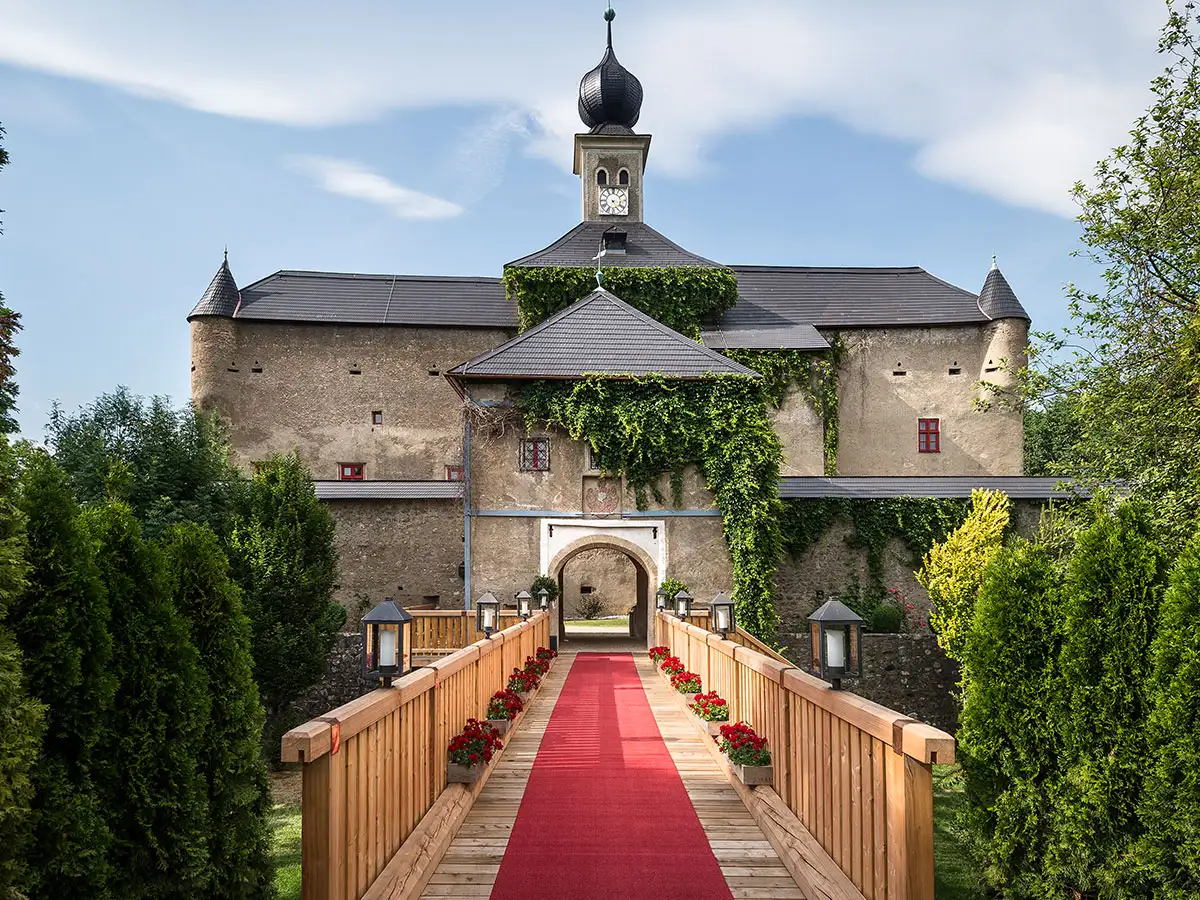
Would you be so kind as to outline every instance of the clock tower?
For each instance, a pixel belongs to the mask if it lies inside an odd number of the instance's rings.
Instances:
[[[607,25],[607,47],[600,64],[583,76],[580,83],[578,108],[581,119],[590,131],[575,136],[574,171],[582,181],[582,213],[584,221],[614,224],[643,221],[643,176],[651,136],[634,134],[633,127],[639,119],[643,93],[640,81],[617,61],[612,44],[612,23],[616,13],[610,7],[604,14]]]

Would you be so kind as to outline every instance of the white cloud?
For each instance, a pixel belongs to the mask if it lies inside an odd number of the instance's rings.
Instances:
[[[1020,0],[997,4],[934,0],[832,4],[825,0],[661,0],[619,9],[615,41],[619,56],[642,80],[647,95],[640,129],[655,134],[651,164],[657,172],[688,178],[706,172],[708,148],[725,134],[761,128],[790,115],[820,116],[912,146],[915,167],[923,174],[1013,203],[1070,216],[1069,187],[1123,137],[1134,115],[1145,106],[1147,81],[1162,65],[1152,50],[1165,10],[1162,0],[1096,0],[1086,5]],[[597,10],[555,0],[529,0],[517,6],[476,0],[420,5],[389,0],[346,0],[335,7],[312,0],[169,4],[140,0],[0,0],[0,60],[111,85],[214,113],[306,127],[368,121],[394,110],[453,105],[493,105],[500,111],[483,144],[465,141],[468,168],[483,172],[484,156],[469,149],[516,138],[566,168],[570,162],[570,135],[580,127],[574,109],[577,78],[601,56],[603,33]]]
[[[322,189],[331,193],[373,203],[387,208],[398,218],[416,220],[436,220],[456,217],[465,210],[458,204],[399,185],[358,162],[317,156],[298,156],[287,160],[292,169],[308,176]]]

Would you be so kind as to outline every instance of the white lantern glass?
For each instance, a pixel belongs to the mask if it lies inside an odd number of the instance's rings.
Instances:
[[[394,667],[398,665],[397,653],[398,647],[398,629],[393,626],[381,626],[379,634],[379,666],[384,667]]]
[[[826,644],[826,664],[829,669],[840,670],[845,668],[845,632],[840,628],[831,628],[825,632]]]

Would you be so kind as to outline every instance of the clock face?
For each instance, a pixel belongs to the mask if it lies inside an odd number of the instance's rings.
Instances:
[[[605,187],[600,190],[599,197],[599,210],[601,214],[612,215],[627,215],[629,203],[628,194],[628,189],[619,187]]]

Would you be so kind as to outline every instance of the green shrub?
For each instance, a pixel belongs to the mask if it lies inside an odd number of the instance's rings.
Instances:
[[[93,548],[82,532],[67,476],[44,451],[28,449],[23,454],[19,502],[27,523],[28,584],[9,613],[26,661],[26,676],[32,693],[47,706],[47,731],[35,776],[34,841],[28,854],[34,896],[79,898],[83,900],[108,896],[111,873],[107,856],[112,839],[91,772],[106,765],[105,746],[99,745],[117,686],[112,667],[113,654],[108,598],[100,582]]]
[[[230,543],[230,559],[236,579],[245,592],[245,610],[251,621],[255,679],[269,719],[281,714],[285,706],[322,677],[338,631],[345,621],[345,610],[331,600],[337,578],[337,555],[334,543],[334,522],[326,506],[317,499],[309,473],[297,456],[274,455],[261,465],[238,499]],[[277,755],[278,746],[267,751]]]
[[[109,599],[113,645],[112,670],[119,684],[94,773],[112,834],[113,896],[178,900],[210,897],[207,844],[210,823],[199,757],[209,705],[196,649],[190,641],[187,625],[171,603],[161,553],[142,537],[141,527],[128,505],[112,501],[90,505],[80,519],[95,546],[100,575]]]
[[[964,640],[971,627],[975,603],[983,573],[992,557],[1000,550],[1010,514],[1008,498],[1002,492],[975,490],[972,494],[972,509],[962,525],[943,541],[935,544],[924,557],[922,569],[916,573],[918,582],[928,591],[932,604],[929,621],[940,646],[952,659],[960,659]]]
[[[210,702],[210,713],[205,726],[199,764],[206,782],[209,812],[213,826],[209,838],[210,897],[228,900],[254,900],[273,896],[273,878],[267,822],[270,806],[266,767],[260,751],[264,716],[252,674],[250,623],[243,610],[241,592],[230,576],[228,562],[216,536],[206,527],[190,523],[173,527],[168,533],[165,558],[173,601],[189,624],[191,638],[196,647]]]
[[[1146,835],[1132,856],[1143,878],[1156,885],[1155,900],[1189,900],[1200,895],[1200,748],[1200,534],[1195,536],[1176,561],[1162,602],[1152,656],[1153,666],[1149,690],[1150,714],[1146,731],[1148,772],[1139,812]]]
[[[884,600],[872,607],[865,619],[864,630],[871,633],[881,633],[892,634],[904,632],[906,619],[904,610],[893,603]]]
[[[983,573],[971,628],[962,642],[961,661],[966,672],[958,734],[958,758],[962,765],[967,799],[965,821],[986,882],[1009,897],[1034,897],[1053,813],[1047,806],[1046,789],[1058,776],[1059,737],[1047,703],[1057,684],[1059,578],[1045,549],[1020,539],[1013,546],[997,550]]]
[[[529,589],[529,593],[533,596],[535,606],[539,603],[538,591],[545,589],[549,595],[549,602],[553,603],[558,599],[559,593],[559,586],[557,580],[547,575],[538,575],[533,581]]]
[[[1049,797],[1055,808],[1055,827],[1048,849],[1044,878],[1046,887],[1059,890],[1100,891],[1122,897],[1121,863],[1140,833],[1137,808],[1147,756],[1145,725],[1149,709],[1147,686],[1151,670],[1151,645],[1165,579],[1165,561],[1152,532],[1150,512],[1144,503],[1128,502],[1111,512],[1098,503],[1092,505],[1093,520],[1079,535],[1066,572],[1060,688],[1049,696],[1062,699],[1056,715],[1061,729],[1061,778]]]
[[[688,590],[686,583],[679,579],[672,577],[667,577],[662,583],[657,590],[663,590],[668,596],[667,602],[669,606],[671,600],[678,592]]]

